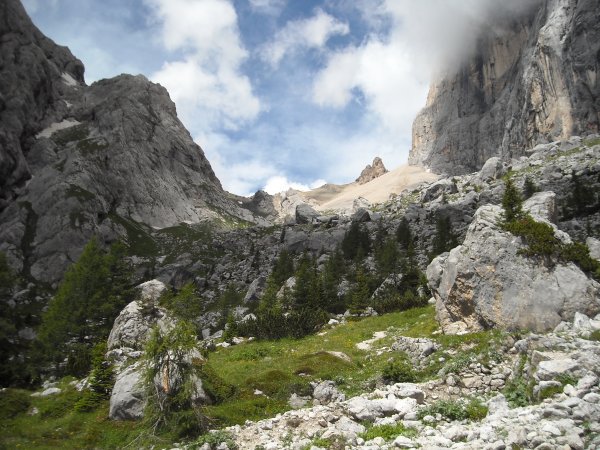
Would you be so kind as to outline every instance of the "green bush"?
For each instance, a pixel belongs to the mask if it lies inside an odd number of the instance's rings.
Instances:
[[[237,450],[238,448],[236,444],[234,443],[233,438],[228,432],[221,430],[211,432],[203,435],[194,441],[194,446],[201,447],[205,444],[209,444],[212,448],[216,448],[220,444],[225,443],[230,450]]]
[[[277,308],[257,312],[255,317],[236,324],[237,333],[241,336],[252,336],[258,339],[277,339],[288,337],[299,338],[314,333],[326,323],[328,318],[327,314],[321,310],[315,310],[308,308],[302,308],[285,313]]]
[[[600,330],[596,330],[591,333],[588,339],[592,341],[600,342]]]
[[[387,383],[410,382],[415,382],[417,377],[409,361],[405,359],[394,359],[385,366],[382,372],[382,378]]]
[[[581,270],[589,274],[595,278],[600,280],[600,262],[594,259],[590,256],[588,247],[585,244],[577,242],[569,244],[562,244],[554,235],[554,231],[552,227],[545,223],[535,221],[530,215],[526,215],[511,222],[507,222],[503,226],[506,230],[517,236],[522,237],[527,245],[526,249],[521,250],[521,253],[527,256],[538,256],[550,260],[556,260],[575,263]]]
[[[111,393],[114,382],[114,376],[111,363],[105,359],[105,354],[108,347],[104,341],[95,346],[92,352],[92,370],[89,379],[89,388],[84,391],[83,395],[78,401],[75,406],[75,410],[84,412],[93,410],[101,404],[101,402],[109,398]]]
[[[30,392],[12,389],[6,389],[1,391],[0,392],[0,419],[3,420],[10,419],[28,410],[31,404]]]
[[[439,400],[432,404],[419,410],[418,415],[419,419],[423,419],[424,416],[430,415],[434,416],[438,414],[450,421],[465,420],[479,421],[486,417],[488,410],[486,406],[476,399],[472,399],[468,401]]]
[[[419,433],[414,428],[410,428],[406,427],[400,422],[392,425],[379,425],[370,427],[366,432],[359,435],[366,441],[371,440],[378,437],[381,437],[387,441],[394,439],[399,436],[414,437]]]

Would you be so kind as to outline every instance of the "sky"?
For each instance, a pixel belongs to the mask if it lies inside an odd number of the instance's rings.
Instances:
[[[204,152],[226,191],[249,196],[261,188],[272,194],[292,188],[303,189],[318,187],[326,182],[339,184],[353,181],[373,158],[379,155],[390,170],[406,162],[411,144],[412,120],[425,104],[431,78],[455,67],[473,51],[476,36],[500,14],[518,14],[534,0],[266,0],[21,0],[36,25],[58,44],[67,46],[85,64],[87,84],[123,73],[142,74],[167,88],[181,120]]]

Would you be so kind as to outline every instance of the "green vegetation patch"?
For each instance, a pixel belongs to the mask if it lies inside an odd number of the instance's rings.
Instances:
[[[592,147],[598,145],[600,145],[600,138],[594,138],[590,139],[585,139],[583,142],[586,147]]]
[[[420,409],[418,412],[418,418],[422,420],[427,415],[435,416],[439,414],[444,418],[451,421],[464,420],[479,421],[486,417],[488,409],[479,399],[470,399],[469,401],[461,400],[439,400],[432,404]]]
[[[84,124],[80,124],[61,130],[56,131],[52,134],[51,139],[53,141],[58,145],[63,147],[72,142],[81,141],[87,139],[89,135],[89,128]]]
[[[65,193],[66,198],[75,198],[82,203],[88,202],[94,200],[96,196],[92,193],[81,187],[74,184],[69,184],[69,186]]]
[[[400,422],[392,425],[378,425],[369,427],[367,431],[361,434],[360,437],[367,441],[380,437],[389,442],[399,436],[405,436],[410,438],[418,436],[418,432],[416,429],[407,427]]]
[[[414,337],[431,337],[431,332],[437,329],[434,307],[428,306],[347,323],[327,331],[325,335],[311,335],[298,339],[286,338],[275,341],[257,341],[218,350],[208,355],[207,364],[220,379],[226,380],[235,388],[235,394],[218,405],[206,406],[206,413],[215,427],[242,424],[248,419],[257,420],[266,418],[289,409],[287,401],[291,393],[305,395],[309,393],[308,382],[331,378],[349,396],[358,394],[374,386],[388,362],[389,354],[377,355],[357,349],[356,344],[372,337],[375,331],[390,330]],[[377,342],[382,345],[390,345],[393,336]],[[340,352],[347,356],[350,362],[345,359],[327,352]],[[260,389],[265,395],[254,395],[254,389]]]
[[[103,139],[99,138],[87,138],[80,140],[77,144],[77,148],[82,154],[87,156],[104,149],[110,147]]]
[[[108,216],[113,222],[121,226],[126,230],[127,236],[126,242],[130,255],[135,255],[145,257],[156,257],[159,253],[159,249],[154,239],[147,229],[142,225],[131,219],[120,216],[114,212],[110,212]]]

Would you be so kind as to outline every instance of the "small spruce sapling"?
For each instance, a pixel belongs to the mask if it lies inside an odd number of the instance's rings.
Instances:
[[[505,223],[510,223],[522,218],[523,214],[522,207],[523,200],[521,195],[510,177],[507,177],[505,183],[505,189],[502,200],[502,206],[504,209],[504,219]]]

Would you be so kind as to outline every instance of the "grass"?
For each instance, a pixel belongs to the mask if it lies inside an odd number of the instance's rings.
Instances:
[[[360,435],[360,437],[367,441],[380,437],[388,441],[392,440],[399,436],[414,437],[418,434],[417,430],[413,428],[409,428],[405,426],[400,422],[393,425],[382,425],[372,426],[365,432]]]
[[[235,386],[237,395],[219,405],[206,407],[206,413],[215,420],[215,425],[229,425],[242,423],[247,419],[260,419],[289,409],[286,402],[292,392],[302,395],[309,394],[308,383],[313,380],[334,379],[348,395],[354,395],[370,387],[381,374],[391,355],[385,353],[379,356],[357,349],[354,344],[371,338],[374,332],[390,328],[397,332],[400,325],[404,335],[429,336],[435,328],[434,308],[429,306],[406,311],[368,318],[331,329],[324,336],[314,335],[299,339],[254,342],[219,350],[209,355],[207,363],[218,376]],[[343,352],[350,358],[348,362],[329,353],[330,352]],[[254,396],[254,389],[260,389],[267,396]],[[376,342],[380,346],[391,344],[390,339]]]
[[[479,421],[486,417],[488,411],[487,407],[477,399],[473,398],[468,401],[462,400],[452,401],[454,400],[439,400],[432,404],[420,409],[418,413],[419,420],[428,415],[435,416],[439,414],[444,418],[452,421],[463,420]]]
[[[501,335],[495,332],[480,333],[458,336],[432,334],[438,330],[433,306],[425,307],[363,319],[326,329],[323,333],[298,339],[252,342],[218,350],[208,354],[202,377],[206,388],[218,400],[217,404],[205,406],[203,410],[212,429],[272,417],[290,408],[287,402],[292,392],[304,397],[312,392],[310,381],[332,379],[348,397],[373,389],[392,359],[402,359],[402,354],[383,352],[378,356],[376,350],[391,345],[397,335],[432,338],[440,343],[442,349],[429,360],[433,362],[415,373],[415,381],[422,381],[434,377],[444,365],[438,358],[443,353],[451,363],[450,353],[466,348],[474,354],[479,351],[483,355],[490,353]],[[27,391],[6,390],[0,394],[0,448],[26,448],[30,449],[63,448],[121,448],[135,441],[131,448],[171,445],[173,439],[169,434],[158,438],[151,435],[143,422],[115,422],[108,420],[108,401],[104,402],[93,412],[77,412],[74,407],[83,394],[74,390],[66,380],[62,383],[63,393],[46,398],[30,397]],[[388,330],[388,336],[375,342],[371,351],[357,350],[356,344],[372,337],[374,332]],[[404,433],[400,428],[370,428],[373,437]],[[468,403],[461,413],[473,418],[482,412]],[[333,355],[328,352],[341,352],[348,356],[349,361]],[[26,413],[35,407],[40,411],[32,417]],[[207,436],[202,439],[216,439],[220,436]],[[255,390],[263,391],[261,395],[255,395]]]
[[[4,411],[0,417],[0,448],[23,449],[88,448],[123,448],[140,434],[139,424],[134,422],[116,422],[108,419],[108,401],[104,402],[97,410],[88,413],[74,412],[74,405],[82,395],[65,381],[60,387],[64,389],[61,394],[45,397],[31,397],[29,391],[10,389],[0,392],[0,411]],[[33,416],[26,413],[36,407],[39,412]]]
[[[69,184],[69,186],[65,194],[66,198],[75,198],[81,202],[81,203],[85,203],[95,199],[95,195],[92,193],[84,189],[79,186],[73,184]]]
[[[138,223],[130,219],[120,216],[113,212],[109,212],[108,216],[113,222],[121,226],[126,230],[127,236],[126,241],[130,254],[145,257],[154,257],[158,256],[159,250],[154,239],[145,227]]]
[[[89,135],[89,130],[87,126],[83,124],[73,126],[66,129],[60,130],[52,134],[51,138],[57,145],[61,146],[65,146],[71,142],[80,141],[87,139]]]

